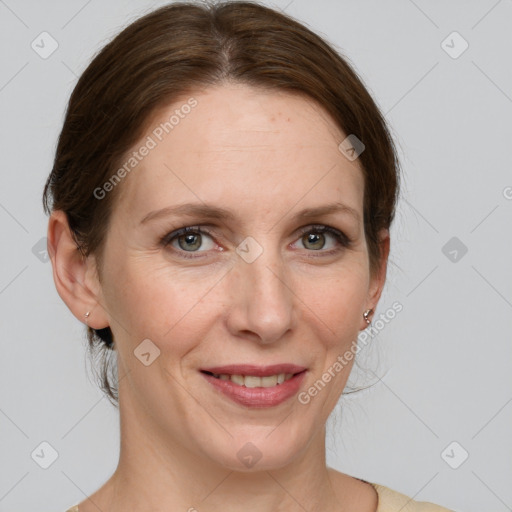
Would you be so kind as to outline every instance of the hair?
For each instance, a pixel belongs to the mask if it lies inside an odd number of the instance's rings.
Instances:
[[[64,210],[74,240],[83,257],[93,254],[98,266],[98,275],[101,281],[102,252],[111,214],[122,185],[117,186],[99,201],[93,191],[107,182],[122,163],[127,152],[144,134],[146,126],[158,110],[188,93],[229,82],[276,91],[298,93],[322,106],[346,135],[355,135],[366,147],[358,157],[364,179],[364,231],[368,249],[370,274],[375,275],[382,257],[379,230],[391,227],[399,192],[399,163],[395,147],[385,120],[363,83],[346,59],[331,44],[299,22],[278,11],[251,1],[232,1],[213,4],[178,2],[161,7],[139,18],[125,28],[96,54],[79,79],[70,97],[51,172],[44,187],[43,208],[48,215],[54,210]],[[87,336],[90,351],[99,350],[102,365],[99,385],[111,402],[118,406],[117,382],[109,380],[109,354],[114,348],[114,339],[110,327],[97,330],[87,327]]]

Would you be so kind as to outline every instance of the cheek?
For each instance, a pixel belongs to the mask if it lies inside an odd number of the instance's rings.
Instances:
[[[298,296],[303,303],[302,309],[309,315],[312,324],[323,325],[328,345],[339,345],[341,340],[358,333],[367,296],[368,277],[363,265],[353,265],[328,275],[302,278],[296,288]]]
[[[131,345],[135,345],[148,338],[162,350],[168,350],[171,343],[174,352],[183,352],[189,349],[191,341],[201,336],[201,326],[212,313],[211,297],[207,293],[217,280],[205,275],[199,276],[197,270],[191,272],[173,269],[168,262],[155,263],[149,258],[134,258],[124,261],[118,261],[115,266],[111,266],[108,283],[105,283],[107,309],[111,314],[113,323],[118,325],[116,331],[123,338],[128,338]]]

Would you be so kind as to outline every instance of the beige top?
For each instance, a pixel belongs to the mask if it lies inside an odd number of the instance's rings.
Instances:
[[[376,490],[378,495],[378,506],[376,512],[455,512],[451,510],[428,502],[418,502],[413,500],[407,496],[382,485],[369,482]],[[65,512],[79,512],[78,504]]]

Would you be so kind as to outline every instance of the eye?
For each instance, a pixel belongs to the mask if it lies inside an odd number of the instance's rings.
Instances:
[[[349,247],[353,241],[342,232],[329,226],[321,225],[315,225],[313,226],[306,226],[300,229],[298,234],[302,236],[298,239],[309,252],[319,252],[320,254],[310,255],[314,257],[330,255],[337,253],[343,249]],[[196,253],[207,252],[215,247],[211,232],[204,227],[196,226],[188,226],[172,232],[166,235],[160,240],[160,244],[164,247],[171,246],[181,257],[190,259],[197,258],[201,258],[202,256],[187,255],[187,253]],[[335,241],[334,246],[328,250],[324,250],[326,243],[326,235]],[[203,244],[205,235],[210,241],[210,246],[204,249]],[[199,250],[202,246],[204,251]]]
[[[203,245],[203,238],[205,235],[212,240],[211,236],[208,230],[195,226],[191,226],[182,228],[167,235],[160,241],[164,247],[171,245],[176,250],[180,252],[205,252],[197,250]],[[182,254],[183,257],[188,258],[195,258],[195,256],[189,256]],[[205,250],[213,248],[211,245],[210,247]]]
[[[351,240],[342,232],[329,226],[321,225],[317,225],[313,226],[308,226],[301,228],[300,232],[303,236],[299,239],[309,252],[321,252],[322,255],[330,255],[338,252],[343,248],[349,247],[351,244]],[[324,250],[326,243],[326,235],[335,241],[333,248],[327,248],[330,250]]]

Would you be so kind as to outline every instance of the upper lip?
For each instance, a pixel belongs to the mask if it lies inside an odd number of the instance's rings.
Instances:
[[[261,366],[241,364],[237,364],[205,368],[202,368],[201,371],[204,371],[219,375],[219,374],[238,375],[246,375],[262,377],[281,374],[296,374],[306,370],[306,368],[298,365],[285,363],[286,364],[277,364],[265,366]]]

